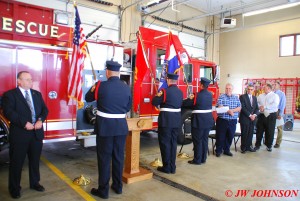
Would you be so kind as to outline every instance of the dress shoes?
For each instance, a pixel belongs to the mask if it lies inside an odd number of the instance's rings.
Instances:
[[[21,197],[20,192],[11,192],[10,194],[13,199],[17,199]]]
[[[250,152],[256,152],[256,149],[251,147],[248,149],[246,149]]]
[[[201,165],[201,163],[197,163],[193,160],[188,161],[189,164],[197,165]]]
[[[117,194],[122,194],[122,190],[123,189],[119,190],[116,188],[112,186],[111,185],[111,189]]]
[[[266,147],[267,151],[272,152],[272,148],[270,147],[271,148],[267,147],[267,149]]]
[[[165,167],[157,167],[157,170],[164,173],[169,174],[170,174],[170,171],[167,171],[163,168]]]
[[[42,185],[38,184],[36,185],[35,185],[31,187],[30,188],[37,191],[42,192],[46,191],[45,190],[45,189]]]
[[[260,148],[260,146],[255,146],[254,150],[255,149],[257,152]]]
[[[104,195],[97,189],[96,188],[92,188],[91,190],[91,194],[95,196],[97,196],[103,199],[108,199],[108,195]]]
[[[221,153],[216,153],[216,157],[220,157],[221,155]]]
[[[275,144],[274,147],[275,148],[279,148],[281,146],[279,144]]]
[[[233,155],[230,151],[228,152],[224,152],[224,155],[231,156],[232,158]]]
[[[245,154],[246,153],[246,149],[244,149],[240,151],[242,152],[240,153]]]

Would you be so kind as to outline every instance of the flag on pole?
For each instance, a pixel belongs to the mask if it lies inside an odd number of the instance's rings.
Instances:
[[[172,33],[173,32],[169,32],[168,40],[168,44],[164,60],[163,68],[161,72],[161,74],[159,86],[158,90],[160,90],[164,88],[167,88],[167,83],[166,81],[167,73],[178,73],[178,71],[183,64],[176,50],[175,44],[173,40]]]
[[[134,112],[138,112],[138,107],[140,103],[141,85],[144,77],[146,73],[148,68],[150,68],[144,47],[143,42],[139,34],[138,37],[139,35],[138,39],[136,64],[135,68],[134,85],[134,91],[133,104],[133,108]]]
[[[84,67],[84,62],[86,55],[86,39],[81,26],[81,22],[77,7],[75,4],[75,26],[73,34],[73,49],[71,62],[71,66],[68,79],[68,105],[72,104],[72,100],[73,100],[77,101],[78,109],[82,108],[84,104],[83,105],[82,82],[82,71]]]

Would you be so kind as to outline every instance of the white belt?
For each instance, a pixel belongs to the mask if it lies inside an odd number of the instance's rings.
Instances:
[[[102,112],[97,110],[97,113],[95,113],[99,116],[107,118],[125,118],[126,116],[126,114],[110,114]]]
[[[193,110],[192,113],[208,113],[212,112],[211,108],[210,110]]]
[[[160,108],[160,111],[173,112],[181,112],[181,108],[177,109],[171,108]]]

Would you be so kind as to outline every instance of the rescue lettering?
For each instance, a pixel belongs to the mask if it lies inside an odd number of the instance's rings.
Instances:
[[[58,31],[59,27],[55,26],[50,26],[45,24],[41,24],[33,22],[29,22],[26,24],[27,23],[23,20],[17,20],[14,25],[15,31],[16,33],[20,33],[21,34],[26,32],[30,34],[31,35],[36,35],[38,34],[43,37],[48,36],[56,38],[58,38]],[[13,30],[13,19],[4,17],[2,17],[2,30],[12,32]]]

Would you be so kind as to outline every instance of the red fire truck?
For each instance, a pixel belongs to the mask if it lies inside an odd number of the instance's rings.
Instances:
[[[90,114],[90,108],[95,108],[95,103],[89,104],[85,103],[84,109],[78,109],[75,104],[71,105],[67,104],[68,96],[67,98],[68,77],[70,69],[70,64],[72,52],[71,45],[69,41],[72,34],[72,28],[60,25],[54,23],[54,10],[47,8],[26,4],[13,1],[9,2],[0,0],[0,78],[2,82],[0,86],[0,101],[4,92],[17,86],[16,74],[20,71],[25,70],[31,72],[33,79],[33,88],[41,92],[49,110],[49,114],[44,124],[46,141],[65,139],[80,139],[88,141],[84,146],[90,146],[95,145],[95,135],[87,136],[78,135],[78,133],[89,132],[93,132],[93,125],[90,116],[86,119],[86,114]],[[157,122],[158,112],[151,104],[151,100],[156,93],[154,85],[158,85],[160,75],[162,68],[162,58],[165,53],[167,42],[166,38],[158,37],[167,33],[141,27],[140,32],[143,37],[145,48],[149,55],[149,59],[155,78],[155,83],[151,81],[150,70],[147,71],[142,83],[142,91],[141,96],[137,99],[133,99],[139,101],[139,110],[131,115],[143,118],[150,117],[153,119],[153,129],[157,128]],[[98,80],[106,80],[104,67],[105,61],[112,58],[122,64],[123,60],[124,47],[117,45],[113,45],[109,42],[89,41],[90,57],[86,59],[83,75],[84,80],[83,87],[83,94],[93,85],[93,74],[95,72]],[[211,84],[208,89],[214,93],[214,105],[219,94],[219,90],[217,82],[218,76],[218,67],[212,62],[189,58],[183,69],[187,78],[185,80],[182,72],[178,72],[180,76],[178,85],[183,92],[185,97],[190,93],[199,91],[199,78],[204,76],[211,80]],[[135,56],[130,53],[131,62],[126,61],[121,69],[121,74],[120,78],[125,81],[128,85],[133,86],[133,82],[132,75],[134,71],[130,66],[134,66]],[[0,152],[8,143],[9,129],[9,123],[1,113],[0,115]],[[186,133],[190,133],[190,121],[191,111],[184,109],[182,111],[183,132],[179,138],[179,142],[183,140]],[[177,36],[174,36],[177,47],[184,49]],[[93,61],[95,71],[93,72],[89,60]]]
[[[163,32],[147,28],[140,27],[139,32],[143,41],[144,51],[148,55],[149,63],[149,68],[153,69],[148,69],[142,82],[142,91],[140,99],[138,100],[139,106],[138,116],[143,118],[150,117],[153,119],[153,128],[157,128],[157,123],[159,111],[151,105],[152,98],[157,93],[155,89],[158,88],[161,72],[163,68],[164,58],[168,42],[168,33]],[[182,90],[185,98],[190,94],[199,91],[199,83],[200,77],[205,77],[211,80],[211,84],[209,85],[209,89],[213,94],[213,105],[215,106],[219,93],[218,81],[219,79],[219,68],[215,63],[207,61],[191,58],[187,55],[187,62],[184,64],[183,69],[179,71],[178,87]],[[192,110],[182,108],[182,132],[180,136],[178,136],[178,143],[183,143],[186,134],[191,134],[191,121],[190,119]],[[177,35],[173,35],[174,46],[176,46],[176,51],[181,52],[186,52]],[[142,50],[137,50],[137,54],[142,54]],[[153,82],[153,77],[156,82]]]

